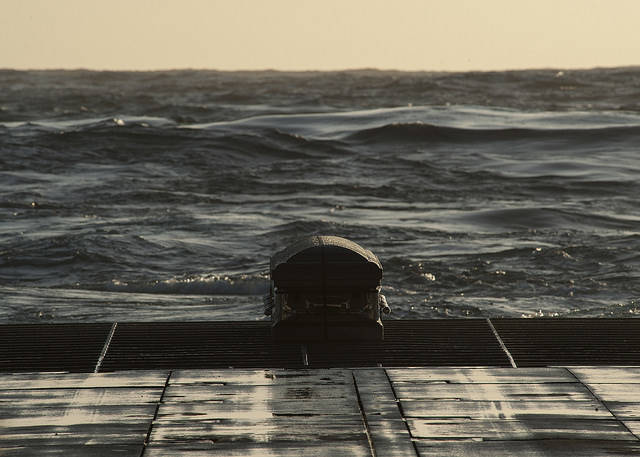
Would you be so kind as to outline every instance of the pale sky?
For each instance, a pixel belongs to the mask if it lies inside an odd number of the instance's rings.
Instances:
[[[364,68],[440,71],[491,70],[535,68],[583,68],[640,65],[640,0],[256,0],[0,0],[0,67],[21,69],[74,68],[135,70],[189,68],[231,70],[275,69],[282,70],[330,70]]]

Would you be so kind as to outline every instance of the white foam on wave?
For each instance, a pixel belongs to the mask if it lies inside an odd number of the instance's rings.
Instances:
[[[261,275],[242,275],[212,275],[192,276],[180,278],[172,278],[164,280],[144,281],[128,281],[115,279],[106,285],[106,290],[115,292],[159,294],[202,295],[263,295],[268,289],[268,279]]]
[[[564,130],[568,129],[583,131],[594,129],[640,127],[640,114],[631,112],[609,111],[586,111],[574,110],[566,112],[544,111],[524,111],[512,108],[465,105],[430,106],[411,105],[394,107],[310,113],[263,114],[237,119],[202,123],[184,124],[178,128],[227,132],[234,131],[254,131],[258,129],[272,129],[309,139],[341,139],[354,133],[366,130],[377,129],[387,126],[418,126],[461,129],[469,129],[473,131],[515,129],[526,129],[548,131]]]
[[[40,129],[48,131],[67,131],[84,130],[88,128],[99,127],[120,127],[127,126],[156,127],[170,127],[176,125],[174,121],[164,117],[125,115],[118,115],[111,117],[90,117],[78,119],[40,119],[25,121],[16,121],[0,122],[0,126],[10,129],[29,127],[33,129]]]

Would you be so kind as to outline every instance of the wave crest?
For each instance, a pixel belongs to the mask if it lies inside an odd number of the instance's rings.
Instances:
[[[402,142],[442,142],[451,143],[490,142],[524,140],[538,140],[571,139],[576,142],[581,141],[607,141],[611,139],[618,140],[640,135],[640,126],[636,125],[593,128],[555,128],[551,129],[535,128],[504,128],[474,129],[454,127],[417,122],[409,123],[394,123],[372,128],[363,129],[349,135],[346,139],[351,141],[367,143]]]
[[[105,291],[114,292],[171,295],[175,294],[184,295],[261,295],[266,293],[269,287],[267,277],[262,275],[246,275],[225,276],[210,275],[150,281],[134,281],[130,282],[114,279],[104,287]]]

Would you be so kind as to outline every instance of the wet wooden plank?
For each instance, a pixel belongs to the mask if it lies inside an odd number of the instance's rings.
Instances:
[[[347,370],[214,370],[209,371],[181,370],[172,374],[152,429],[150,445],[144,456],[180,455],[258,455],[372,455],[351,372]]]
[[[640,439],[640,421],[636,420],[624,420],[623,422],[628,429]]]
[[[615,417],[621,420],[640,437],[640,430],[635,428],[638,420],[640,420],[640,367],[571,367],[570,371],[583,383],[588,386],[597,397],[602,401]]]
[[[249,386],[289,385],[310,384],[316,386],[323,385],[352,384],[351,370],[339,369],[264,369],[260,370],[230,369],[222,369],[218,370],[179,370],[172,372],[170,385],[193,384],[203,383],[210,384],[238,385]]]
[[[591,383],[587,385],[603,402],[615,402],[640,403],[640,384],[621,384],[617,383],[613,384],[599,384]]]
[[[562,417],[580,419],[615,419],[605,406],[594,399],[590,401],[530,401],[526,400],[508,401],[472,401],[402,400],[402,407],[405,417],[420,418],[458,418],[481,419],[529,419],[547,417],[556,419]]]
[[[139,388],[117,387],[115,388],[87,388],[77,389],[69,388],[55,389],[49,388],[20,390],[16,389],[0,391],[0,409],[5,407],[14,408],[54,407],[55,406],[74,407],[108,405],[122,405],[155,403],[159,401],[162,393],[163,387],[149,388]]]
[[[407,419],[413,437],[431,439],[472,439],[495,440],[532,440],[555,439],[614,440],[632,440],[636,439],[619,421],[606,419],[540,418],[541,419],[496,420],[447,419],[443,420]]]
[[[423,368],[401,368],[387,369],[390,378],[393,383],[405,382],[418,383],[480,383],[484,384],[501,383],[524,383],[528,384],[541,383],[547,383],[576,382],[575,377],[566,369],[559,367],[548,368],[543,368]]]
[[[405,422],[401,420],[380,419],[368,422],[369,431],[376,455],[381,456],[406,457],[415,457],[417,455]]]
[[[380,456],[409,457],[416,457],[416,453],[412,443],[410,435],[396,399],[391,385],[384,370],[380,369],[362,369],[354,370],[353,374],[358,390],[362,406],[363,414],[366,419],[369,432],[376,454]]]
[[[354,390],[353,379],[349,370],[181,370],[173,373],[164,398],[164,405],[159,409],[158,417],[178,420],[188,417],[195,419],[266,419],[271,417],[296,415],[300,418],[311,415],[355,415],[360,418],[360,412]]]
[[[355,392],[353,384],[347,385],[322,385],[316,386],[312,385],[290,386],[277,384],[270,386],[252,386],[211,384],[177,385],[172,384],[167,387],[164,397],[166,403],[185,401],[210,401],[214,402],[232,399],[236,403],[258,403],[268,401],[291,401],[317,399],[355,398]]]
[[[354,376],[356,381],[364,412],[369,420],[385,419],[393,419],[402,420],[402,415],[391,385],[386,375],[384,370],[380,369],[369,370],[365,369],[354,370]]]
[[[369,435],[378,455],[416,456],[401,410],[409,417],[408,422],[422,455],[585,455],[622,455],[637,452],[639,440],[608,412],[569,372],[562,369],[526,369],[527,373],[514,369],[391,369],[399,379],[391,385],[383,368],[353,370],[186,370],[173,373],[151,435],[151,443],[144,456],[189,455],[310,455],[372,455],[362,415],[367,419]],[[0,455],[79,455],[78,448],[97,456],[108,447],[138,456],[168,372],[118,372],[95,375],[49,373],[0,376],[0,416]],[[637,383],[610,382],[589,384],[607,402],[607,406],[633,431],[640,436]],[[594,371],[580,373],[598,381],[614,379]],[[620,369],[624,380],[635,380],[629,371]],[[504,441],[459,442],[479,439]],[[408,373],[422,375],[420,379],[408,377]],[[29,388],[22,390],[17,386],[20,381]],[[567,451],[560,454],[561,444],[566,446]],[[15,402],[25,406],[14,410]]]
[[[145,405],[105,405],[74,407],[46,407],[34,406],[4,407],[0,408],[0,424],[3,428],[26,427],[36,424],[41,425],[49,424],[64,425],[89,424],[99,423],[104,424],[127,422],[149,421],[153,418],[156,407],[155,403]]]
[[[78,449],[83,446],[85,455],[104,455],[108,447],[112,447],[115,455],[139,455],[151,423],[168,374],[164,372],[130,372],[117,374],[26,373],[0,376],[0,431],[0,455],[57,455],[49,451],[56,449],[61,451],[58,455],[79,455]]]
[[[616,383],[627,384],[631,383],[640,384],[640,367],[569,367],[569,370],[582,382],[588,384],[614,384]]]
[[[471,442],[441,441],[417,441],[416,444],[422,457],[464,457],[468,456],[481,457],[515,456],[522,457],[591,457],[640,455],[640,441],[585,440],[568,439],[564,440],[552,440],[516,441],[481,441]]]
[[[371,451],[359,442],[344,442],[338,441],[316,442],[301,442],[297,443],[287,442],[254,443],[240,442],[215,442],[211,440],[203,440],[195,442],[191,442],[187,444],[179,443],[153,442],[145,449],[144,457],[174,457],[178,456],[193,457],[207,457],[211,456],[234,457],[245,457],[249,456],[264,457],[272,456],[285,457],[316,457],[320,456],[333,457],[371,457]],[[383,455],[393,456],[393,454],[378,454]]]
[[[492,401],[526,400],[531,401],[589,401],[594,398],[586,387],[579,383],[511,384],[434,384],[394,383],[395,391],[401,402],[418,399],[445,400]]]
[[[234,419],[238,420],[265,419],[277,416],[296,416],[303,420],[305,416],[314,415],[339,416],[348,415],[360,416],[360,411],[357,402],[352,398],[329,398],[311,399],[301,402],[295,402],[285,399],[276,400],[268,399],[247,402],[245,397],[231,396],[231,398],[216,402],[207,401],[193,402],[164,403],[158,412],[158,419],[189,420]]]
[[[334,441],[352,441],[368,448],[368,443],[363,423],[360,416],[309,416],[301,417],[297,416],[285,417],[281,416],[266,419],[244,420],[203,420],[177,421],[165,419],[155,422],[152,430],[151,439],[156,444],[164,441],[176,443],[185,443],[207,439],[211,440],[215,443],[224,442],[271,443],[280,442],[297,443],[307,441],[321,442]]]
[[[126,372],[102,373],[54,373],[50,372],[36,373],[0,374],[0,390],[7,390],[14,389],[23,390],[27,389],[76,388],[133,387],[152,387],[157,386],[164,387],[169,371],[128,371]]]
[[[622,419],[640,420],[640,403],[622,402],[605,402],[607,407],[617,418]]]
[[[102,423],[64,425],[44,424],[34,424],[29,426],[13,427],[7,427],[0,424],[2,431],[0,435],[0,448],[23,447],[36,447],[45,445],[59,447],[78,445],[98,445],[102,444],[125,445],[142,445],[146,436],[150,421],[111,423],[106,426]]]
[[[141,455],[143,444],[138,444],[134,445],[128,444],[115,444],[111,443],[98,445],[94,444],[84,444],[74,445],[70,444],[62,446],[46,445],[19,445],[8,447],[3,447],[0,444],[0,454],[4,457],[85,457],[89,456],[94,457],[133,457]]]

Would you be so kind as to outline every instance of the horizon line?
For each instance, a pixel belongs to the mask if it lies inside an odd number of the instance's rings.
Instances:
[[[79,66],[75,67],[28,67],[22,68],[0,67],[0,71],[31,72],[48,71],[89,72],[122,73],[126,72],[135,73],[171,72],[207,71],[222,73],[355,73],[359,72],[402,73],[446,73],[450,74],[459,73],[502,73],[536,71],[554,71],[559,72],[628,69],[640,69],[640,64],[632,64],[628,65],[608,65],[588,67],[564,67],[548,66],[517,68],[491,69],[445,70],[407,69],[366,67],[328,69],[288,69],[266,68],[244,69],[223,69],[207,67],[175,67],[139,69],[123,68],[95,68]]]

